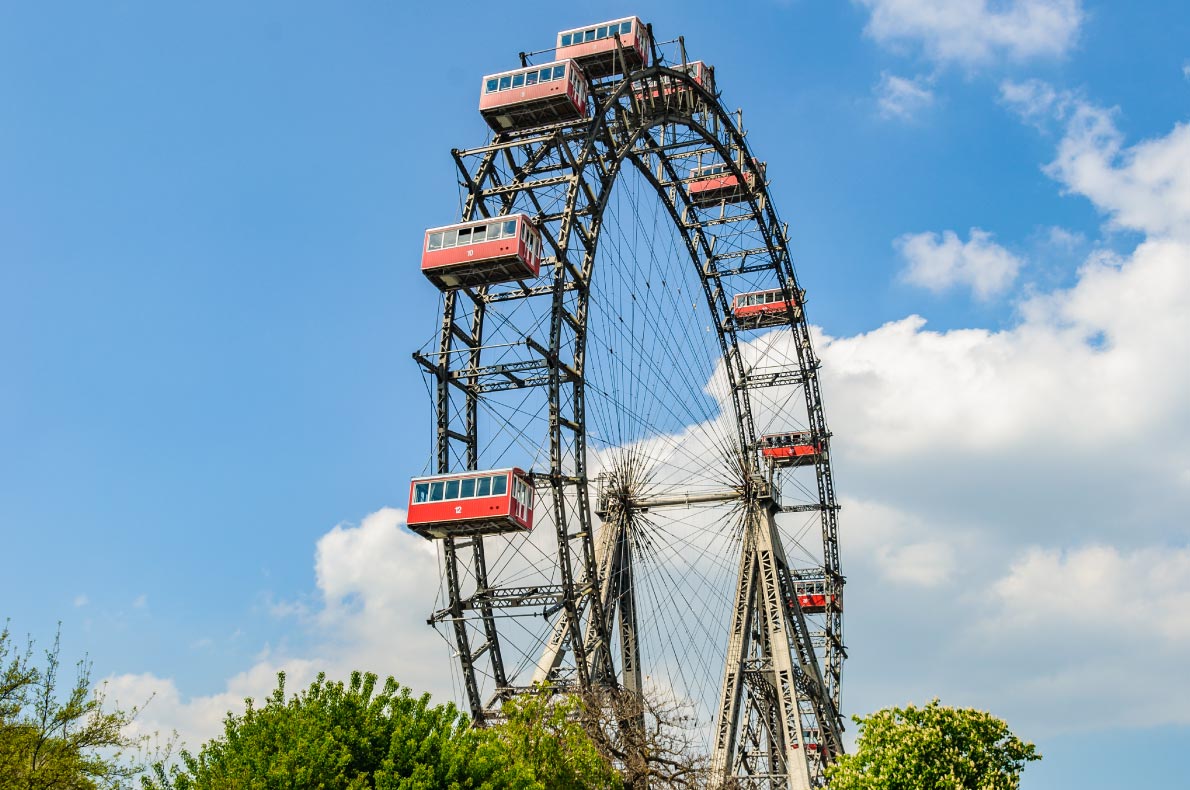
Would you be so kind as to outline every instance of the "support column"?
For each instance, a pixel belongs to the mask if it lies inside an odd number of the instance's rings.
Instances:
[[[730,786],[734,781],[752,777],[756,784],[744,782],[744,786],[782,787],[791,790],[810,790],[821,773],[817,755],[812,756],[805,743],[804,695],[799,680],[800,667],[794,659],[790,638],[797,638],[790,627],[789,608],[782,593],[778,570],[785,562],[768,503],[762,501],[750,507],[745,526],[723,682],[720,697],[720,709],[711,764],[713,786]]]

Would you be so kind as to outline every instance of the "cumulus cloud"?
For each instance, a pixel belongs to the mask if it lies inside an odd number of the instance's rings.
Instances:
[[[945,542],[923,542],[887,548],[878,556],[886,577],[893,581],[927,588],[936,587],[952,577],[954,569],[954,556],[952,548]]]
[[[1182,307],[1190,298],[1189,250],[1181,243],[1154,240],[1143,243],[1127,261],[1095,256],[1084,265],[1075,288],[1029,299],[1021,304],[1022,323],[1004,330],[967,329],[933,332],[922,317],[911,316],[854,337],[821,339],[824,384],[831,396],[831,423],[846,425],[838,453],[854,453],[866,463],[897,464],[911,474],[918,459],[936,464],[952,454],[985,459],[988,474],[1002,476],[1005,469],[1028,469],[1057,479],[1066,463],[1101,481],[1125,466],[1164,481],[1187,466],[1186,450],[1175,442],[1189,427],[1190,370],[1170,361],[1187,358],[1190,317]],[[900,478],[895,468],[882,475]]]
[[[1049,174],[1065,184],[1072,191],[1087,197],[1107,216],[1114,227],[1139,231],[1151,235],[1190,239],[1190,125],[1180,123],[1166,136],[1127,147],[1113,120],[1114,112],[1083,103],[1076,106],[1066,135],[1059,146],[1057,158],[1046,168]]]
[[[1044,656],[1021,681],[1004,690],[1022,706],[1033,696],[1064,712],[1064,717],[1039,726],[1068,731],[1107,725],[1155,726],[1165,724],[1185,725],[1190,719],[1179,702],[1190,696],[1190,680],[1183,669],[1190,661],[1190,550],[1185,546],[1152,546],[1127,550],[1099,543],[1068,549],[1032,547],[1014,561],[1006,574],[989,587],[986,601],[988,613],[968,627],[966,644],[972,652],[984,650],[1008,664],[1015,660],[1009,655],[1016,646],[1029,645],[1032,656]],[[1117,709],[1111,715],[1103,712],[1104,701]],[[1137,668],[1143,666],[1143,677],[1138,677]],[[1118,695],[1104,689],[1121,689]]]
[[[926,77],[910,79],[884,72],[875,89],[877,106],[881,116],[888,119],[911,120],[916,118],[933,104],[935,96]]]
[[[1142,638],[1155,649],[1172,644],[1190,650],[1190,548],[1144,548],[1126,552],[1109,545],[1092,545],[1070,550],[1031,548],[1013,564],[1006,575],[994,583],[991,589],[998,608],[995,625],[998,630],[1016,632],[1050,628],[1058,623],[1091,635],[1099,632],[1105,622],[1127,622],[1132,639]]]
[[[1190,650],[1190,548],[1184,524],[1190,508],[1190,367],[1190,256],[1186,126],[1129,146],[1109,111],[1040,82],[1005,84],[1001,97],[1028,122],[1058,127],[1057,157],[1045,170],[1067,193],[1090,200],[1112,227],[1138,231],[1143,238],[1129,253],[1091,252],[1072,286],[1021,300],[1018,323],[1008,328],[931,331],[923,317],[911,316],[855,336],[818,338],[841,488],[856,499],[843,510],[842,540],[848,578],[849,698],[864,709],[940,694],[954,702],[985,706],[994,699],[1000,713],[1040,735],[1106,726],[1187,723]],[[927,252],[945,244],[928,237]],[[1072,241],[1060,232],[1054,243]]]
[[[842,503],[846,514],[848,553],[865,557],[881,583],[904,594],[915,594],[915,588],[938,588],[952,581],[958,565],[958,556],[970,548],[970,534],[952,524],[945,529],[938,529],[914,515],[870,499],[845,498]]]
[[[110,697],[125,706],[138,705],[153,697],[137,721],[143,732],[176,732],[192,749],[219,733],[226,712],[242,709],[245,697],[260,699],[275,688],[277,672],[286,671],[288,687],[295,690],[310,682],[319,670],[340,678],[357,669],[390,674],[412,688],[450,699],[450,673],[443,670],[444,644],[426,624],[426,610],[439,584],[438,561],[434,545],[404,529],[405,512],[387,507],[364,518],[359,525],[336,525],[318,541],[315,551],[315,574],[318,596],[317,607],[287,607],[284,614],[302,617],[299,625],[312,645],[303,655],[275,654],[267,649],[254,665],[228,680],[224,689],[212,694],[184,695],[174,679],[149,673],[112,676],[105,680]]]
[[[1190,594],[1189,550],[1183,545],[1123,549],[1099,543],[1064,549],[1006,545],[990,533],[966,535],[966,545],[953,555],[952,573],[931,587],[896,582],[881,571],[882,553],[871,554],[847,536],[843,545],[848,572],[847,627],[850,652],[846,708],[861,710],[939,695],[949,703],[992,708],[1030,738],[1110,727],[1190,723],[1181,701],[1190,693],[1190,679],[1183,669],[1190,660],[1187,599]],[[845,524],[849,535],[867,526],[869,513],[849,507]],[[918,523],[925,531],[941,532],[946,525]],[[1137,666],[1145,666],[1144,677],[1137,677]]]
[[[1062,124],[1064,133],[1058,146],[1056,158],[1045,169],[1046,173],[1065,186],[1069,192],[1087,197],[1107,216],[1110,227],[1136,231],[1155,237],[1190,238],[1190,125],[1179,123],[1167,135],[1128,146],[1116,123],[1119,109],[1099,107],[1070,91],[1059,90],[1039,79],[1022,82],[1005,81],[1000,88],[1002,102],[1028,122],[1038,125],[1056,122]]]
[[[970,287],[978,299],[985,300],[1002,293],[1010,287],[1023,263],[1021,259],[993,241],[991,234],[978,228],[971,228],[967,242],[962,242],[954,232],[907,234],[896,240],[895,247],[908,264],[902,275],[907,281],[936,293],[941,293],[960,285]]]
[[[1066,191],[1087,197],[1114,222],[1147,234],[1128,256],[1096,251],[1081,265],[1075,286],[1020,301],[1020,323],[1004,330],[967,329],[932,333],[922,317],[911,316],[854,337],[821,339],[824,374],[832,389],[832,422],[845,413],[856,448],[880,458],[945,449],[1018,452],[1030,445],[1033,459],[1057,449],[1085,454],[1148,440],[1147,452],[1133,452],[1115,461],[1146,468],[1153,460],[1163,481],[1187,468],[1185,453],[1174,441],[1190,424],[1190,370],[1170,361],[1185,359],[1190,338],[1190,251],[1184,233],[1190,218],[1188,167],[1178,164],[1190,151],[1186,127],[1179,124],[1166,136],[1127,147],[1109,115],[1085,103],[1070,107],[1058,157],[1046,170]],[[940,287],[959,277],[963,259],[960,250],[983,237],[975,231],[966,246],[952,234],[903,237],[900,243],[918,278]],[[1094,134],[1088,132],[1087,116],[1094,117]],[[905,414],[904,403],[914,404],[913,414]]]
[[[1008,0],[1004,3],[985,0],[857,0],[871,15],[865,32],[878,42],[888,45],[912,44],[920,46],[927,56],[939,62],[972,66],[986,63],[998,57],[1020,60],[1043,56],[1062,56],[1075,45],[1084,16],[1080,0]]]
[[[301,659],[273,661],[264,658],[247,670],[229,679],[223,691],[207,695],[184,696],[172,678],[161,677],[152,673],[124,674],[107,678],[104,682],[108,696],[125,708],[143,706],[133,725],[133,734],[159,734],[168,737],[175,732],[182,746],[195,750],[204,742],[220,733],[227,712],[243,710],[245,698],[262,699],[276,687],[277,672],[286,672],[288,688],[297,689],[311,680],[320,668],[316,661]]]

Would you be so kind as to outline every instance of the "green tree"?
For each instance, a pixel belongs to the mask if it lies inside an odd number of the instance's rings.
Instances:
[[[533,696],[506,706],[507,724],[486,729],[474,729],[453,704],[431,706],[429,694],[416,697],[389,677],[378,691],[376,675],[355,672],[348,683],[328,681],[323,674],[302,692],[287,699],[283,672],[275,690],[259,708],[249,699],[244,714],[226,716],[223,735],[204,744],[197,754],[181,751],[180,764],[170,767],[159,763],[142,782],[144,790],[268,790],[297,787],[330,790],[428,790],[432,788],[516,788],[520,790],[615,787],[615,774],[592,747],[580,726],[569,721],[566,704],[553,704]]]
[[[593,721],[587,714],[583,700],[575,696],[553,696],[544,688],[540,693],[519,695],[503,705],[504,722],[487,731],[510,757],[508,779],[512,786],[546,790],[584,790],[588,788],[618,788],[621,784],[620,776],[598,746],[589,729]]]
[[[92,689],[89,662],[79,661],[75,679],[68,689],[60,685],[60,638],[56,637],[52,648],[46,651],[44,667],[35,665],[31,640],[23,650],[14,644],[7,623],[0,633],[0,790],[91,790],[95,788],[126,788],[140,769],[141,761],[128,758],[145,740],[128,733],[137,711],[106,710],[102,689]]]
[[[1042,759],[1032,744],[1023,742],[1010,732],[1005,722],[983,711],[942,706],[936,698],[924,707],[888,708],[866,717],[853,717],[860,728],[855,753],[841,756],[828,770],[831,790],[1013,790],[1019,787],[1020,775],[1028,762]]]

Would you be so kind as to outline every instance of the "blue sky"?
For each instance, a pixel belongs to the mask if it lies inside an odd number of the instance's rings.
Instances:
[[[147,720],[196,735],[245,694],[264,692],[275,669],[362,666],[438,691],[442,643],[416,630],[432,603],[417,597],[436,560],[397,528],[409,477],[427,468],[431,401],[409,354],[435,333],[439,298],[416,270],[420,231],[458,216],[452,148],[479,144],[488,132],[475,109],[480,75],[516,65],[516,52],[550,47],[557,29],[635,13],[715,67],[724,105],[742,107],[752,149],[764,159],[822,341],[826,408],[836,435],[849,599],[846,709],[852,713],[937,696],[1001,713],[1047,755],[1026,773],[1026,789],[1117,787],[1101,766],[1108,745],[1157,784],[1187,780],[1190,637],[1190,382],[1186,309],[1190,260],[1190,9],[1180,3],[1074,0],[793,2],[749,6],[683,2],[614,3],[581,14],[552,3],[521,2],[516,13],[431,3],[414,18],[394,3],[6,4],[0,8],[0,516],[5,535],[0,614],[44,644],[61,620],[65,653],[90,655],[96,670],[129,696],[159,690]]]

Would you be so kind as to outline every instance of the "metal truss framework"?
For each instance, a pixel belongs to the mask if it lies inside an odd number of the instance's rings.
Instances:
[[[561,690],[600,688],[642,689],[634,585],[634,521],[651,509],[683,506],[679,501],[647,501],[607,478],[595,494],[587,460],[586,368],[590,290],[607,203],[619,175],[630,167],[650,184],[670,217],[702,285],[729,383],[741,482],[719,498],[736,501],[745,513],[728,651],[713,737],[712,767],[717,777],[749,787],[821,787],[825,765],[841,752],[842,579],[837,546],[837,507],[828,452],[822,452],[813,469],[818,492],[811,503],[782,509],[757,449],[751,391],[787,385],[802,391],[810,428],[826,448],[830,439],[818,383],[819,366],[801,308],[789,308],[786,323],[797,365],[752,369],[745,360],[730,306],[732,278],[760,273],[771,278],[790,304],[799,293],[785,231],[761,182],[743,200],[710,207],[691,204],[685,188],[692,159],[723,161],[740,180],[752,157],[739,114],[728,114],[713,96],[679,69],[656,65],[593,83],[593,119],[500,133],[487,145],[452,152],[464,192],[463,221],[528,210],[541,228],[547,256],[540,280],[446,292],[437,348],[413,354],[436,389],[436,470],[440,473],[481,468],[480,423],[486,400],[504,392],[541,388],[548,404],[549,469],[535,471],[536,489],[556,531],[556,583],[503,586],[489,567],[487,537],[444,538],[441,543],[448,603],[429,620],[450,630],[471,715],[480,723],[498,717],[502,702],[540,682]],[[518,679],[504,658],[503,617],[525,610],[542,610],[550,625],[530,681]],[[821,567],[793,568],[788,561],[773,517],[791,511],[818,513],[823,548]],[[516,343],[485,344],[485,330],[505,312],[527,302],[548,303],[548,321]],[[811,631],[798,603],[797,578],[824,578],[834,599],[820,631]]]

